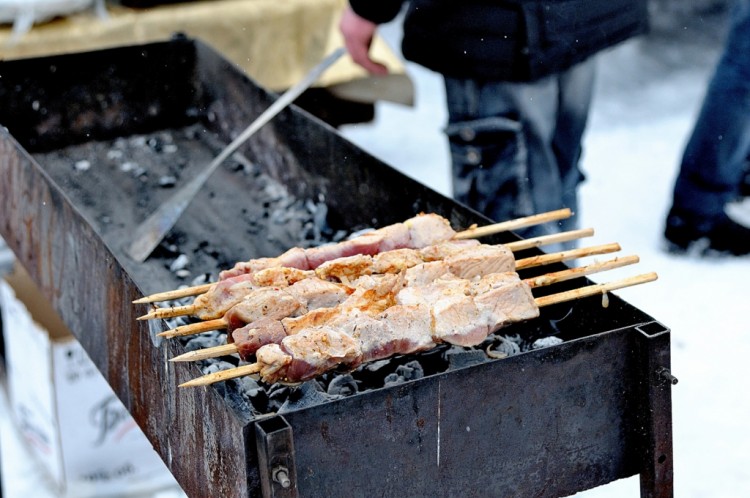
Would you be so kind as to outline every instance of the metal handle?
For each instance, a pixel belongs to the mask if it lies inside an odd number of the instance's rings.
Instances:
[[[138,262],[143,262],[151,253],[172,228],[199,190],[219,165],[253,135],[259,129],[295,100],[302,93],[314,83],[322,74],[326,70],[346,52],[345,48],[341,47],[329,55],[306,75],[304,79],[288,90],[281,96],[257,118],[235,139],[217,155],[215,159],[198,175],[163,204],[135,230],[133,240],[126,252],[130,258]]]

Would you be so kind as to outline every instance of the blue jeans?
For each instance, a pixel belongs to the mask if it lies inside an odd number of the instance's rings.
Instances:
[[[567,207],[577,211],[577,187],[584,177],[578,166],[582,148],[581,143],[592,98],[595,69],[594,60],[588,60],[562,73],[531,83],[515,83],[445,78],[449,122],[445,131],[449,140],[452,159],[454,198],[496,221],[501,221]],[[520,231],[526,237],[558,232],[577,227],[577,218],[573,217],[559,224],[553,223]]]
[[[730,26],[723,53],[708,86],[700,112],[685,150],[674,187],[672,211],[684,218],[697,228],[710,225],[712,221],[723,215],[724,206],[737,195],[744,173],[745,161],[750,153],[750,0],[738,0],[733,8]]]

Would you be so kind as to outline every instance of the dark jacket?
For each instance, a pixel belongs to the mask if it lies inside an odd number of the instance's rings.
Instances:
[[[531,81],[567,68],[604,49],[647,30],[647,0],[410,0],[404,20],[403,54],[407,59],[445,75],[453,77],[509,81]],[[360,16],[377,23],[391,21],[400,11],[405,0],[350,0],[351,8]]]

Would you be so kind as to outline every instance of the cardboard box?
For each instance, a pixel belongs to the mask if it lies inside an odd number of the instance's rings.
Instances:
[[[57,486],[60,496],[89,497],[143,493],[176,486],[174,479],[151,445],[85,352],[21,267],[17,264],[11,273],[0,281],[0,305],[5,343],[8,392],[11,409],[16,425],[30,450]]]

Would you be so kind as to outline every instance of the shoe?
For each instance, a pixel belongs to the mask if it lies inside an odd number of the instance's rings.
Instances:
[[[687,219],[671,211],[667,218],[664,235],[668,244],[667,249],[671,252],[680,253],[696,251],[701,254],[708,254],[712,252],[741,256],[750,254],[750,229],[734,221],[724,214],[711,222],[703,225],[691,224]]]

